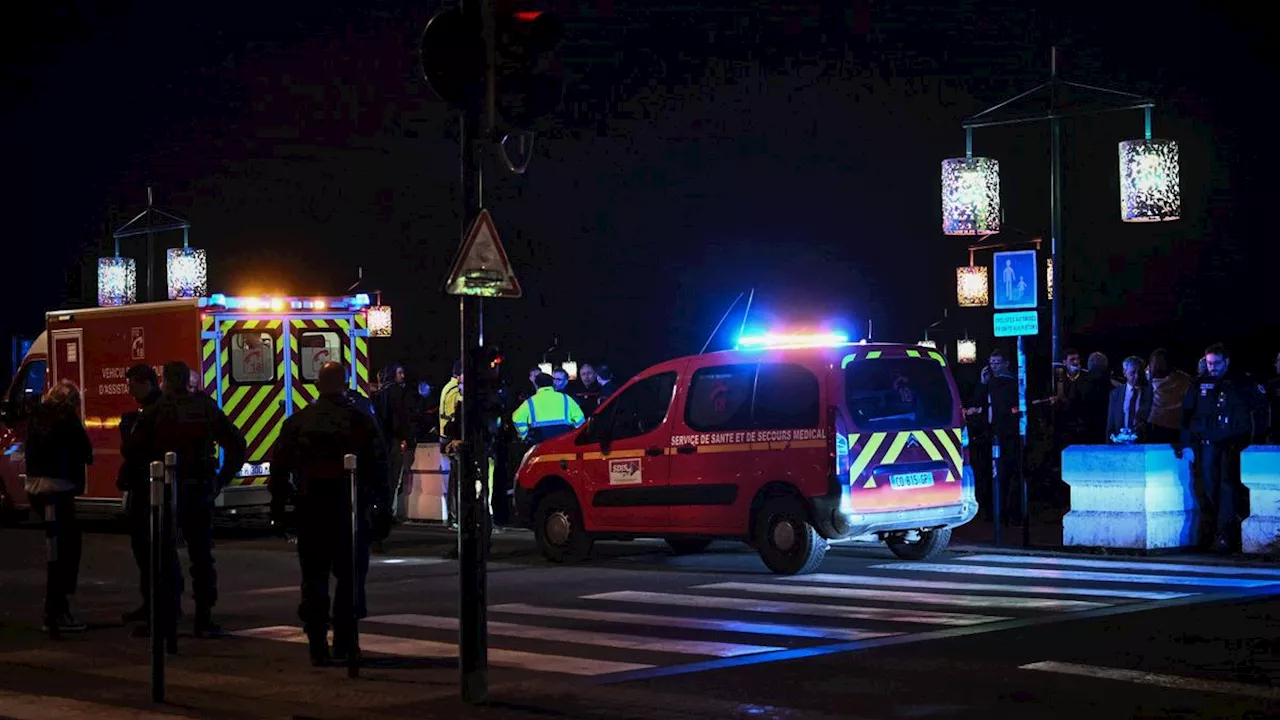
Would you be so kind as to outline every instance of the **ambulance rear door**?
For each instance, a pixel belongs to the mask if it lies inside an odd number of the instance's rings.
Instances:
[[[246,463],[218,500],[220,506],[266,504],[266,486],[269,475],[270,450],[287,415],[288,364],[286,325],[285,316],[232,313],[207,314],[204,319],[202,381],[205,392],[216,399],[227,416],[242,433],[247,444]]]
[[[289,413],[295,412],[315,402],[319,395],[316,383],[319,369],[326,361],[340,362],[347,371],[348,386],[368,396],[369,382],[368,333],[365,314],[361,312],[316,312],[303,315],[292,315],[289,321],[290,372]]]

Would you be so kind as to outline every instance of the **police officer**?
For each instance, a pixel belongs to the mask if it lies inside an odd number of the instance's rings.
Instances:
[[[519,438],[533,445],[565,433],[581,426],[586,421],[582,410],[573,398],[556,390],[553,386],[554,381],[551,375],[540,373],[535,379],[536,392],[519,406],[512,415],[512,422]]]
[[[1184,448],[1195,447],[1198,452],[1198,491],[1203,501],[1205,524],[1209,530],[1203,537],[1216,552],[1229,553],[1239,549],[1239,519],[1236,514],[1239,479],[1239,454],[1252,438],[1254,414],[1261,399],[1254,385],[1240,380],[1236,374],[1229,371],[1230,358],[1226,347],[1219,343],[1207,348],[1204,356],[1205,372],[1198,377],[1184,401],[1184,418],[1180,440],[1173,448],[1180,459]]]
[[[189,387],[190,369],[183,361],[172,361],[163,367],[163,398],[156,403],[152,412],[143,412],[131,436],[132,442],[147,445],[145,456],[151,461],[161,461],[169,451],[177,456],[175,485],[178,526],[186,542],[196,610],[194,628],[197,637],[220,635],[220,628],[211,620],[211,611],[217,600],[217,581],[212,550],[212,518],[215,498],[244,465],[246,450],[245,439],[212,399],[201,393],[192,393]],[[173,612],[181,612],[178,603],[183,590],[180,574],[175,572],[171,589],[175,600]],[[224,452],[223,466],[218,470],[217,447]]]
[[[298,552],[302,575],[302,598],[298,613],[308,637],[312,664],[321,667],[331,662],[327,639],[330,617],[329,577],[332,572],[337,581],[331,613],[335,639],[332,654],[341,660],[360,654],[355,634],[355,620],[366,615],[364,586],[369,562],[368,545],[370,514],[384,517],[389,514],[388,477],[385,455],[372,417],[353,406],[345,392],[346,374],[341,364],[327,361],[317,372],[318,401],[286,419],[274,450],[269,484],[273,525],[279,528],[296,528]],[[344,469],[344,455],[357,455],[358,505],[357,537],[353,539],[350,532],[350,493],[348,473]],[[284,514],[290,499],[295,506],[293,519]],[[356,552],[357,576],[352,578],[352,549]],[[352,607],[353,582],[358,593],[356,607]]]

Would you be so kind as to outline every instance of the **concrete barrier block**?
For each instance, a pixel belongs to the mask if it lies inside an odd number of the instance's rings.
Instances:
[[[426,520],[443,521],[447,515],[445,492],[448,471],[447,458],[442,456],[437,443],[426,443],[417,446],[411,467],[406,478],[399,508],[401,517],[413,520]]]
[[[1194,490],[1189,454],[1179,461],[1169,445],[1075,445],[1062,450],[1062,478],[1070,488],[1070,510],[1063,519],[1063,545],[1070,546],[1146,549],[1191,547],[1197,543],[1199,532],[1199,506]]]
[[[1276,551],[1280,535],[1280,446],[1268,445],[1254,445],[1242,451],[1240,464],[1242,485],[1247,489],[1249,514],[1243,521],[1241,527],[1242,550],[1246,553],[1268,553]]]

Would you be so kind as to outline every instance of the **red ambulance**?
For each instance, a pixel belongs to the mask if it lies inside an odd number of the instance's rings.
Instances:
[[[533,528],[543,556],[558,563],[584,559],[596,538],[663,537],[676,553],[699,552],[717,538],[742,540],[756,548],[766,565],[779,574],[808,573],[819,567],[831,540],[874,534],[902,559],[927,559],[945,550],[953,528],[971,521],[978,511],[959,393],[944,356],[934,349],[910,345],[849,343],[840,335],[814,334],[744,337],[736,350],[680,358],[650,367],[622,387],[578,430],[538,444],[526,454],[517,472],[515,503],[523,522]]]
[[[214,398],[244,435],[248,448],[246,463],[216,503],[229,514],[265,513],[270,502],[267,487],[270,452],[285,418],[319,397],[314,383],[319,366],[330,359],[346,365],[352,388],[368,394],[369,374],[367,313],[368,295],[319,298],[235,297],[215,293],[211,297],[48,312],[45,331],[29,350],[4,396],[0,440],[5,455],[0,460],[0,512],[11,517],[30,508],[18,476],[24,472],[23,448],[25,419],[31,405],[53,382],[68,379],[81,388],[84,421],[94,448],[94,461],[87,474],[86,492],[78,501],[87,508],[119,512],[123,498],[115,483],[120,462],[120,415],[138,408],[124,376],[129,367],[143,362],[159,370],[167,361],[182,360],[193,369],[192,386]]]

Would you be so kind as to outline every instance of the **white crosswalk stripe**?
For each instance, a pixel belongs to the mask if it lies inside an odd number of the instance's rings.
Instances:
[[[508,603],[491,606],[488,627],[490,664],[495,667],[565,676],[633,676],[691,664],[767,660],[795,651],[842,643],[896,643],[936,637],[938,632],[984,632],[1012,626],[1007,621],[1067,619],[1080,612],[1132,608],[1139,611],[1168,601],[1208,598],[1223,592],[1280,590],[1274,574],[1258,568],[1027,555],[986,554],[944,562],[894,562],[861,567],[857,574],[820,573],[790,577],[764,576],[752,582],[703,582],[672,590],[622,588],[543,603]],[[361,644],[366,654],[399,657],[456,658],[458,621],[449,615],[387,614],[367,618],[362,624]],[[237,632],[241,637],[275,642],[306,643],[298,627],[270,626]]]

